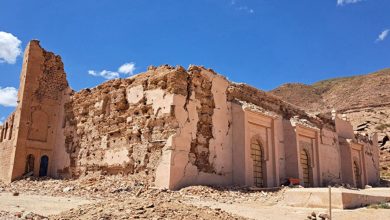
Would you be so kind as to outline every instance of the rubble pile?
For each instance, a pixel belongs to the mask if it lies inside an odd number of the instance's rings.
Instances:
[[[141,181],[131,179],[117,175],[112,176],[94,175],[90,175],[76,180],[63,180],[30,178],[17,181],[10,184],[5,184],[0,182],[0,192],[18,192],[20,197],[26,194],[51,196],[60,197],[79,197],[93,201],[89,204],[80,206],[65,212],[52,216],[43,216],[32,213],[18,213],[0,212],[0,219],[107,219],[216,219],[243,219],[218,209],[213,209],[206,207],[201,208],[189,204],[188,201],[196,197],[203,198],[208,198],[223,202],[253,200],[272,198],[271,194],[263,194],[260,192],[240,191],[230,191],[227,189],[219,189],[201,186],[192,187],[188,187],[180,191],[173,191],[149,187]]]
[[[138,218],[147,219],[242,219],[244,218],[235,217],[223,211],[209,208],[200,208],[183,203],[179,200],[174,200],[167,197],[164,199],[162,195],[157,197],[148,199],[142,198],[136,198],[118,199],[112,198],[96,204],[85,205],[49,218],[54,219],[77,219],[81,217],[84,219],[140,219]]]
[[[226,203],[230,204],[234,203],[251,202],[260,202],[263,204],[272,205],[277,203],[283,199],[285,188],[274,192],[267,192],[260,190],[248,188],[238,187],[218,187],[214,188],[203,186],[191,186],[180,190],[179,193],[186,197],[195,198],[203,200],[209,200],[216,201],[222,203]]]

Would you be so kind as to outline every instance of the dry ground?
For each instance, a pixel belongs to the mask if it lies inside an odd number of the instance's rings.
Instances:
[[[102,175],[75,180],[22,180],[9,184],[0,184],[0,219],[19,219],[19,215],[23,218],[38,219],[192,219],[270,219],[274,220],[283,219],[305,219],[311,212],[326,213],[325,209],[311,208],[295,208],[282,205],[286,188],[282,189],[277,192],[252,191],[240,188],[218,189],[200,186],[186,188],[179,191],[173,191],[148,188],[140,182],[117,176],[106,177]],[[363,208],[354,210],[334,210],[334,219],[389,219],[390,209],[378,209]],[[19,196],[12,196],[13,192],[19,192]]]

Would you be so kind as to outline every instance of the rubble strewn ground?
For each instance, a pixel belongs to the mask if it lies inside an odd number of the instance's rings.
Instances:
[[[233,215],[219,209],[203,208],[198,207],[184,203],[185,198],[182,192],[149,188],[140,182],[118,176],[100,176],[98,177],[87,177],[76,180],[53,180],[49,179],[43,180],[30,179],[17,181],[10,184],[6,184],[0,183],[0,192],[19,192],[19,196],[30,195],[35,195],[59,197],[80,198],[92,201],[88,204],[86,204],[55,215],[47,216],[43,217],[41,213],[34,214],[30,212],[30,216],[35,216],[35,219],[107,219],[135,219],[139,218],[146,219],[244,219]],[[25,218],[26,214],[22,212],[10,212],[0,211],[0,219],[18,219],[20,215]]]
[[[214,188],[203,186],[195,186],[184,188],[178,191],[173,191],[148,187],[143,182],[127,176],[88,176],[75,180],[37,179],[33,178],[16,181],[10,184],[0,183],[0,219],[125,219],[304,219],[314,211],[318,214],[327,213],[327,209],[309,208],[296,208],[284,206],[282,201],[288,188],[283,188],[272,192],[258,191],[247,188]],[[2,205],[3,199],[14,194],[16,198],[24,199],[36,196],[47,198],[51,197],[59,205],[64,205],[66,209],[54,210],[45,205],[40,212],[33,212],[24,207],[22,202],[14,205],[13,209]],[[356,219],[364,219],[377,217],[385,219],[390,213],[389,209],[381,209],[363,208],[355,210],[335,210],[335,216],[339,219],[348,219],[352,216]],[[32,199],[31,203],[35,206],[40,206],[45,199]],[[66,201],[61,203],[66,197],[74,206],[67,206]],[[75,204],[81,201],[85,202],[81,205]]]

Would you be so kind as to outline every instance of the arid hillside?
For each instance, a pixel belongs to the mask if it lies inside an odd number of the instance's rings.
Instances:
[[[390,67],[370,74],[357,76],[325,80],[309,85],[294,83],[285,84],[269,92],[282,98],[287,101],[298,106],[302,107],[311,112],[320,112],[329,111],[334,108],[339,111],[369,107],[377,107],[390,105]]]
[[[309,85],[294,83],[285,84],[269,92],[279,97],[312,113],[320,113],[329,112],[334,108],[341,114],[345,114],[352,124],[357,132],[371,134],[376,132],[380,141],[379,146],[382,150],[381,155],[382,176],[390,179],[387,170],[390,169],[390,141],[386,141],[386,136],[390,138],[390,67],[370,74],[325,80]]]

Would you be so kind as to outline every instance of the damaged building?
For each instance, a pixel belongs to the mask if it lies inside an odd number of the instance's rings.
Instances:
[[[355,134],[350,123],[333,112],[328,115],[312,115],[272,95],[245,84],[230,82],[223,76],[203,67],[192,66],[188,68],[167,66],[149,67],[146,72],[124,79],[110,80],[96,87],[75,92],[69,87],[61,58],[41,48],[38,41],[34,40],[26,47],[20,81],[17,107],[0,128],[0,180],[10,182],[27,174],[57,178],[76,178],[93,173],[109,175],[140,176],[151,186],[173,189],[194,185],[274,187],[283,184],[289,179],[297,179],[304,187],[317,187],[343,183],[362,188],[367,184],[374,185],[379,184],[379,155],[376,136],[370,137]]]

